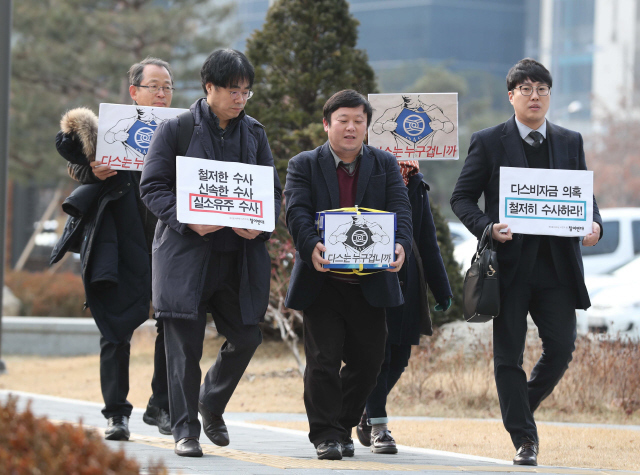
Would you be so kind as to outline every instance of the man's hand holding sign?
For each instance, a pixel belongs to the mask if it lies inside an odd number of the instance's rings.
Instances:
[[[244,239],[253,240],[264,231],[271,232],[275,227],[273,197],[274,181],[273,172],[270,167],[233,162],[227,162],[187,157],[177,157],[177,216],[179,222],[188,223],[188,227],[201,236],[218,231],[225,227],[231,227],[236,234]]]
[[[573,237],[582,237],[583,246],[593,246],[598,242],[600,235],[600,225],[593,220],[593,181],[593,172],[582,170],[553,170],[528,168],[500,167],[500,222],[493,225],[492,236],[496,241],[503,243],[513,239],[513,233]]]
[[[501,243],[512,240],[513,236],[508,224],[502,223],[497,223],[493,225],[492,234],[493,239]],[[600,235],[600,227],[598,223],[592,221],[592,232],[585,236],[582,241],[583,246],[587,247],[594,246],[599,241]]]
[[[592,224],[592,232],[588,234],[583,238],[582,242],[583,246],[590,247],[596,245],[600,238],[600,227],[598,223],[594,222]]]

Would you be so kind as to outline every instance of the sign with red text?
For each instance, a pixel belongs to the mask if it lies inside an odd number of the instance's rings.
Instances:
[[[215,225],[272,232],[275,228],[274,203],[274,171],[273,167],[178,156],[176,160],[176,174],[177,218],[180,223]]]
[[[592,230],[593,202],[593,171],[505,167],[500,167],[500,223],[507,223],[513,233],[573,237],[587,236]]]
[[[154,132],[161,123],[174,117],[187,110],[185,109],[131,105],[124,105],[101,103],[99,110],[99,118],[96,160],[116,170],[126,170],[141,171]]]
[[[409,93],[405,94],[369,94],[368,98],[373,108],[373,114],[368,133],[368,145],[393,153],[398,160],[455,160],[459,158],[458,130],[458,100],[457,93]]]

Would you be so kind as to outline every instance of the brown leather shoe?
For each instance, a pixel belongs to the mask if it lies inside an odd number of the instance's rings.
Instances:
[[[518,449],[515,456],[513,460],[514,465],[527,465],[536,466],[537,464],[538,445],[534,442],[530,441],[525,441]]]
[[[357,438],[362,445],[368,447],[371,445],[371,434],[372,426],[368,422],[368,418],[365,410],[362,416],[360,422],[357,424],[356,429]]]
[[[203,430],[205,434],[215,445],[222,446],[227,446],[230,442],[228,431],[226,425],[222,416],[215,415],[210,411],[200,402],[198,402],[198,409],[202,417],[203,423]]]
[[[383,454],[395,454],[398,452],[396,444],[394,439],[391,435],[391,431],[387,430],[383,430],[381,431],[376,431],[372,432],[371,441],[371,447],[370,449],[372,453]]]

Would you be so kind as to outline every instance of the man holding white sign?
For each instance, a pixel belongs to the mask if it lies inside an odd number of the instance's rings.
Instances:
[[[142,203],[139,193],[140,174],[134,171],[116,171],[96,158],[98,138],[98,120],[90,109],[78,108],[67,112],[61,120],[62,129],[56,136],[56,149],[68,162],[68,174],[83,186],[95,188],[100,196],[93,201],[83,200],[93,216],[86,225],[87,244],[81,254],[83,265],[83,278],[88,306],[101,331],[100,346],[100,383],[105,406],[101,412],[109,420],[105,436],[109,440],[129,440],[128,420],[132,411],[132,405],[127,399],[129,388],[130,341],[134,328],[148,319],[150,295],[150,259],[152,239],[157,219]],[[167,109],[171,105],[174,87],[170,65],[163,60],[149,57],[131,66],[129,73],[129,94],[135,105]],[[142,419],[148,424],[157,426],[161,434],[170,434],[168,387],[163,324],[157,320],[157,334],[155,345],[153,378],[151,382],[152,393]],[[117,278],[114,285],[105,285],[108,280],[98,274],[110,266],[116,267]],[[119,258],[128,260],[128,266],[117,265]],[[108,265],[100,265],[106,260]]]
[[[517,450],[513,464],[537,465],[538,435],[533,413],[559,382],[571,361],[576,335],[575,308],[589,308],[590,302],[584,281],[579,235],[584,246],[594,246],[602,236],[602,222],[595,199],[590,191],[578,201],[589,202],[580,220],[591,210],[593,224],[578,233],[563,233],[546,232],[542,224],[533,224],[534,234],[531,229],[514,233],[508,223],[500,221],[500,214],[505,212],[505,195],[500,201],[501,167],[518,167],[519,177],[527,177],[508,191],[517,195],[527,185],[529,191],[549,193],[549,187],[557,184],[531,180],[533,169],[575,171],[569,182],[586,170],[582,138],[580,134],[550,123],[545,117],[549,107],[552,79],[548,70],[534,59],[523,59],[511,68],[507,76],[508,96],[516,114],[505,123],[473,134],[467,158],[451,198],[452,209],[459,219],[479,239],[485,228],[492,223],[492,238],[498,242],[497,250],[500,272],[501,313],[493,322],[494,368],[503,421]],[[529,312],[542,340],[543,352],[528,381],[522,365]],[[539,203],[549,211],[554,203],[529,201],[527,205],[511,207],[511,212],[520,215],[535,211],[529,205]],[[567,199],[571,197],[540,195],[537,199]],[[486,202],[484,212],[477,205],[482,194]],[[556,209],[555,214],[547,213],[549,217],[567,217]],[[543,220],[529,220],[538,223]]]
[[[274,226],[265,227],[268,221],[274,224],[280,212],[281,189],[264,127],[243,111],[252,94],[254,69],[244,54],[234,50],[215,50],[206,60],[201,69],[202,88],[207,96],[196,101],[187,112],[158,125],[147,154],[141,180],[141,195],[145,204],[159,218],[153,245],[153,303],[157,318],[164,320],[169,383],[170,416],[176,455],[197,457],[203,455],[198,439],[201,428],[197,412],[202,415],[204,432],[215,445],[229,445],[229,436],[222,414],[262,338],[258,323],[263,320],[268,305],[271,269],[270,258],[265,245]],[[201,386],[200,362],[208,310],[212,313],[217,331],[226,338],[215,363],[208,371]],[[273,176],[267,186],[271,202],[264,198],[264,172]]]

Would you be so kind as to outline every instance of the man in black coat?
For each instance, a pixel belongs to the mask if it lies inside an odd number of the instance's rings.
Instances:
[[[354,90],[344,90],[333,95],[324,105],[323,122],[329,141],[314,150],[300,153],[289,161],[285,188],[287,225],[296,247],[296,256],[285,303],[287,307],[303,311],[304,340],[307,365],[304,378],[304,400],[310,427],[309,437],[320,459],[339,459],[355,454],[350,430],[359,422],[368,395],[374,386],[384,357],[386,336],[385,307],[401,306],[403,299],[397,275],[411,247],[412,233],[410,204],[396,158],[389,153],[364,145],[363,140],[372,115],[371,104]],[[330,262],[320,254],[326,250],[316,229],[315,212],[354,206],[364,207],[397,213],[396,259],[389,270],[363,276],[329,273],[322,266]]]
[[[169,396],[172,433],[176,442],[175,453],[181,456],[203,456],[198,439],[201,428],[197,413],[202,414],[204,433],[215,445],[229,445],[229,435],[222,416],[225,408],[262,338],[258,323],[263,320],[269,301],[271,266],[266,244],[271,234],[256,230],[184,223],[177,221],[176,196],[176,157],[183,134],[187,133],[190,141],[183,156],[272,167],[274,175],[274,208],[276,221],[281,207],[281,190],[264,127],[244,112],[254,79],[254,69],[244,54],[234,50],[215,50],[206,60],[201,69],[202,86],[206,95],[191,106],[191,121],[182,115],[161,124],[155,132],[144,165],[140,186],[143,202],[158,218],[153,245],[152,289],[155,314],[165,324],[165,343],[169,376]],[[215,363],[208,371],[201,386],[200,362],[208,310],[212,313],[217,331],[226,338]]]
[[[132,405],[127,399],[129,384],[130,341],[133,330],[148,318],[150,295],[150,265],[151,243],[157,219],[142,203],[139,192],[140,173],[133,171],[116,171],[96,160],[97,118],[89,109],[79,108],[66,112],[61,121],[61,129],[56,138],[56,146],[59,153],[69,161],[68,174],[80,184],[98,188],[96,203],[82,203],[77,208],[87,208],[92,215],[91,222],[83,226],[86,237],[81,252],[83,264],[83,277],[88,305],[101,331],[100,346],[100,383],[105,406],[102,412],[109,422],[105,437],[111,440],[125,440],[129,438],[128,420],[132,411]],[[131,66],[129,73],[129,93],[135,105],[170,108],[174,90],[172,72],[169,64],[157,58],[148,58]],[[156,321],[157,331],[154,358],[154,372],[151,384],[152,394],[142,419],[148,424],[156,425],[162,434],[170,434],[169,408],[166,359],[164,349],[164,333],[161,321]],[[118,266],[119,259],[129,266]]]
[[[405,303],[400,306],[386,309],[386,316],[388,333],[384,361],[375,387],[367,399],[365,411],[356,429],[359,441],[366,446],[370,446],[373,453],[386,454],[397,454],[397,447],[395,441],[387,427],[388,419],[386,410],[387,396],[396,384],[408,365],[412,346],[420,344],[420,335],[433,335],[427,292],[428,287],[438,303],[435,307],[435,311],[445,311],[451,306],[452,294],[446,270],[437,240],[436,229],[428,197],[429,185],[425,182],[417,161],[399,161],[404,182],[407,187],[412,211],[413,241],[413,250],[398,274]]]
[[[587,170],[581,134],[550,123],[544,118],[549,107],[552,79],[550,73],[543,65],[532,59],[523,59],[511,68],[507,76],[508,96],[516,114],[506,122],[472,135],[468,155],[451,198],[452,209],[465,226],[479,239],[487,225],[493,223],[492,236],[498,243],[497,250],[500,269],[501,311],[493,322],[494,372],[504,424],[517,450],[513,464],[537,465],[538,435],[533,413],[561,379],[571,360],[576,336],[576,308],[587,309],[590,303],[584,280],[579,238],[513,234],[506,223],[499,224],[499,177],[501,166],[576,170]],[[543,352],[528,381],[522,365],[529,312],[542,340]],[[594,246],[602,236],[602,223],[594,196],[593,201],[593,229],[581,240],[584,246]],[[483,193],[485,201],[484,213],[478,206],[478,200]]]

